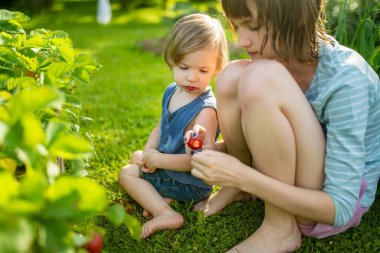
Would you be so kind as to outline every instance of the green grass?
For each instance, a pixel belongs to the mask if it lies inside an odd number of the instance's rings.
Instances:
[[[93,121],[84,123],[81,130],[94,144],[95,154],[88,167],[89,175],[105,187],[110,201],[118,203],[122,200],[127,204],[129,212],[143,222],[142,209],[122,191],[118,184],[118,173],[120,168],[127,163],[133,150],[142,148],[152,128],[159,121],[162,90],[172,81],[172,76],[162,59],[149,52],[142,52],[137,45],[138,40],[165,36],[170,28],[171,24],[158,22],[163,15],[162,11],[149,9],[130,14],[114,10],[113,23],[108,26],[100,26],[95,23],[96,6],[95,2],[71,2],[62,9],[63,5],[57,5],[54,10],[35,17],[29,29],[42,27],[54,30],[63,30],[69,33],[76,49],[92,51],[103,66],[101,70],[93,76],[91,84],[79,87],[77,93],[82,103],[83,115],[91,117]],[[96,223],[106,231],[104,252],[223,252],[245,239],[257,229],[263,218],[263,203],[253,201],[234,203],[215,216],[205,219],[191,210],[192,203],[174,203],[173,208],[185,216],[184,227],[176,231],[161,231],[144,241],[137,242],[132,239],[126,227],[117,227],[103,218],[96,219]],[[303,247],[297,252],[374,252],[380,250],[380,202],[378,199],[359,227],[337,236],[321,240],[303,238]],[[147,20],[143,17],[157,15]]]

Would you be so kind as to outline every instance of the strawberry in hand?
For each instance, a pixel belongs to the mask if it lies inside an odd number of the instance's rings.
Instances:
[[[187,144],[191,149],[196,151],[197,150],[201,149],[203,145],[203,142],[198,138],[194,138],[191,136],[188,142],[187,143]]]

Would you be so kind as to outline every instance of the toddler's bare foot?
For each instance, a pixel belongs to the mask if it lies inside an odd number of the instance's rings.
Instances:
[[[180,228],[183,224],[184,220],[182,216],[178,213],[174,211],[167,211],[161,214],[160,214],[144,224],[142,227],[141,237],[144,239],[148,237],[154,233],[161,230],[168,229],[176,229]]]
[[[228,251],[227,253],[237,253],[235,252],[243,253],[247,252],[252,253],[252,252],[273,253],[288,252],[292,252],[300,248],[302,243],[301,238],[301,234],[297,225],[295,223],[293,227],[294,228],[282,230],[279,228],[273,227],[264,223],[263,223],[256,232],[244,241]]]
[[[148,218],[146,219],[151,219],[152,217],[151,213],[144,209],[143,212],[143,217]],[[174,200],[169,198],[164,197],[163,198],[163,199],[168,205]]]
[[[222,210],[228,205],[233,202],[243,200],[254,199],[257,198],[249,194],[241,191],[235,188],[227,187],[223,187],[218,191],[207,199],[196,204],[193,208],[194,211],[203,211],[205,217],[209,217]]]

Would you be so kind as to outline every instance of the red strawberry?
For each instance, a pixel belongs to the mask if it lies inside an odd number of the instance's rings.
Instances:
[[[103,245],[103,243],[101,235],[98,233],[94,233],[90,241],[86,244],[86,248],[89,253],[100,253],[102,249]]]
[[[201,149],[203,144],[203,143],[200,139],[191,137],[187,144],[191,149],[196,150]]]

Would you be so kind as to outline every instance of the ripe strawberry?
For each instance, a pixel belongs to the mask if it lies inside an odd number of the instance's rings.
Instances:
[[[103,245],[103,243],[101,235],[98,233],[94,233],[90,241],[86,244],[86,248],[89,253],[100,253],[102,249]]]
[[[187,144],[191,149],[196,150],[201,149],[203,144],[203,143],[200,139],[191,137]]]

